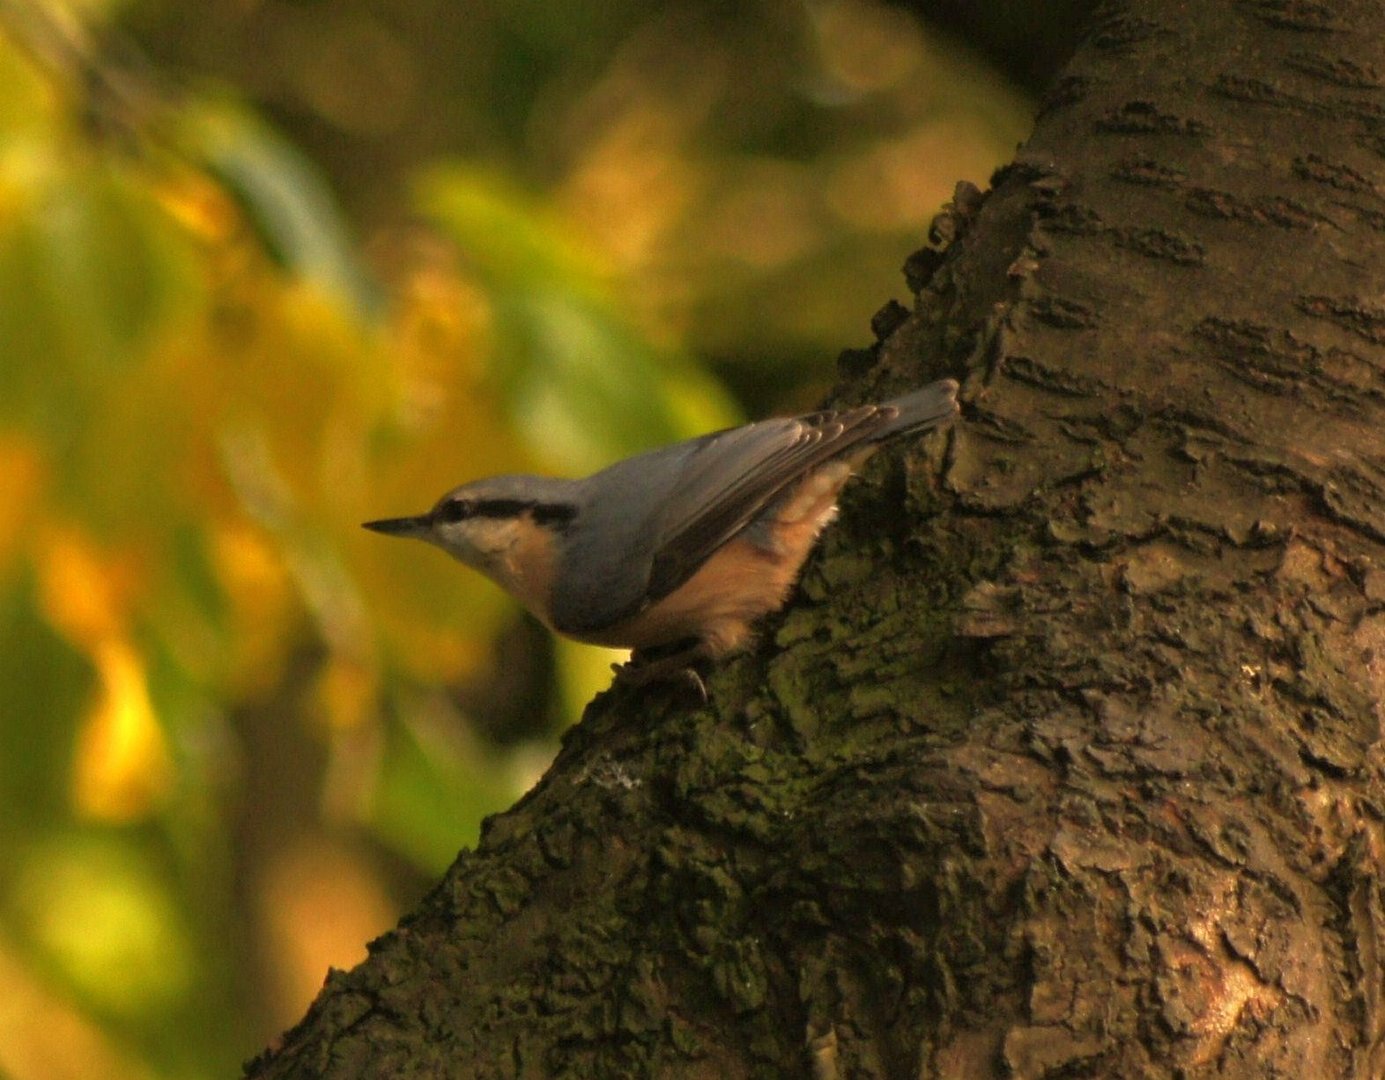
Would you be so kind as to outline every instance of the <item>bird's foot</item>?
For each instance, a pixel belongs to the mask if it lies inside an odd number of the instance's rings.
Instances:
[[[626,664],[612,664],[616,682],[633,687],[640,687],[659,682],[676,682],[688,688],[705,705],[709,699],[704,681],[692,663],[703,656],[700,643],[688,645],[680,643],[672,650],[636,650]]]

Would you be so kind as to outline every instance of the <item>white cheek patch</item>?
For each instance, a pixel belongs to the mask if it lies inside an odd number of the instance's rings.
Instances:
[[[480,521],[472,519],[457,526],[443,528],[430,539],[460,561],[493,577],[498,577],[497,571],[515,546],[518,538],[516,523],[509,521]]]
[[[478,551],[489,559],[502,559],[517,543],[517,523],[512,520],[496,520],[479,523],[473,534],[473,541]]]

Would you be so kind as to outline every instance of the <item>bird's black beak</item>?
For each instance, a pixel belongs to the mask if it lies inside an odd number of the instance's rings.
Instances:
[[[431,530],[431,515],[426,515],[376,520],[363,523],[363,527],[372,531],[388,535],[407,537],[423,537]]]

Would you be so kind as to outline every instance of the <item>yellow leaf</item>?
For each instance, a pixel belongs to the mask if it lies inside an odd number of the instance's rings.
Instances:
[[[232,632],[230,636],[229,676],[238,694],[251,696],[271,690],[281,676],[298,613],[292,581],[280,555],[258,531],[246,526],[229,525],[216,529],[212,536],[213,564],[220,583],[230,606]]]
[[[91,651],[98,642],[123,635],[131,582],[130,568],[102,555],[86,537],[76,530],[54,528],[47,531],[37,548],[41,608],[48,622],[78,647]]]
[[[236,206],[224,189],[205,174],[188,169],[158,178],[153,192],[166,210],[188,231],[209,245],[233,243],[236,239],[241,223]]]
[[[132,1060],[93,1018],[83,1014],[75,1005],[50,988],[41,974],[29,969],[9,941],[0,941],[0,1073],[15,1080],[81,1080],[95,1075],[120,1080],[147,1080],[154,1075],[148,1068]]]
[[[79,814],[105,821],[131,821],[147,816],[170,790],[173,767],[164,737],[150,702],[143,667],[138,655],[124,642],[112,638],[97,645],[93,654],[99,678],[99,697],[79,731],[74,774],[74,801]]]
[[[355,729],[374,718],[377,687],[374,673],[362,665],[337,656],[328,661],[316,681],[316,696],[325,720],[332,729],[342,731]]]
[[[201,978],[197,948],[190,935],[183,897],[154,848],[130,843],[130,834],[109,830],[80,830],[66,833],[50,832],[12,861],[7,882],[7,920],[25,945],[24,952],[47,983],[65,987],[71,998],[110,1022],[118,1016],[123,1022],[111,1030],[128,1032],[127,1024],[164,1018],[186,1004]],[[81,1076],[111,1076],[92,1062]]]

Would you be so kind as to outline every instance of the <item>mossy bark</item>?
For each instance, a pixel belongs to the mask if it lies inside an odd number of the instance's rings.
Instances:
[[[857,485],[786,614],[769,621],[761,648],[713,675],[706,708],[667,688],[612,692],[594,701],[547,776],[353,972],[333,974],[306,1019],[249,1069],[252,1076],[1380,1077],[1385,1074],[1385,805],[1381,735],[1385,629],[1385,8],[1374,2],[1128,0],[1107,6],[1042,111],[1033,137],[984,198],[964,191],[937,229],[955,237],[945,254],[912,260],[917,306],[882,311],[876,348],[847,358],[846,399],[862,400],[947,374],[964,377],[965,418],[951,434],[880,456]]]

